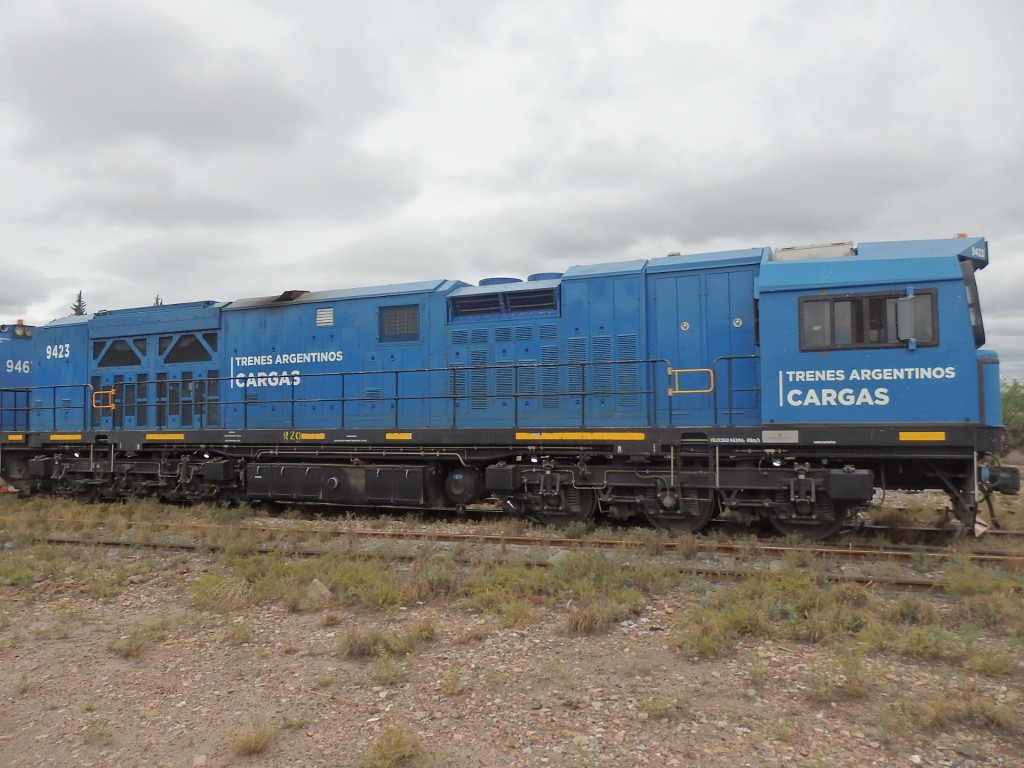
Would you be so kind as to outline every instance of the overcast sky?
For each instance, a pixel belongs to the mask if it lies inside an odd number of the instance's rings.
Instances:
[[[945,237],[961,232],[988,237],[992,264],[979,276],[990,346],[1001,354],[1004,374],[1024,379],[1024,6],[1020,0],[862,0],[827,2],[816,0],[579,0],[495,2],[464,0],[193,0],[0,1],[0,318],[40,324],[66,314],[80,289],[90,311],[151,304],[157,294],[168,303],[445,278],[477,282],[481,277],[561,270],[575,264],[721,249],[851,239],[856,241]]]

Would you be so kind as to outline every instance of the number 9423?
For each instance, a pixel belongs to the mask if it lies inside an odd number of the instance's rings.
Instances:
[[[65,359],[70,358],[70,343],[65,343],[61,344],[46,345],[46,359]]]

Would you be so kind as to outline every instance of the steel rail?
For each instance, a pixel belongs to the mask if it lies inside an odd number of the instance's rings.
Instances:
[[[878,561],[914,561],[922,558],[939,562],[965,558],[973,562],[1017,568],[1024,567],[1024,553],[968,552],[916,547],[889,548],[846,545],[817,544],[813,546],[772,544],[757,542],[724,542],[702,539],[692,539],[687,541],[590,538],[576,538],[540,535],[472,533],[457,533],[437,531],[386,531],[367,529],[327,529],[304,526],[230,525],[197,522],[119,521],[114,529],[92,520],[58,518],[49,523],[65,526],[70,530],[85,528],[108,535],[102,543],[151,544],[110,538],[110,534],[118,529],[145,529],[183,535],[201,535],[213,541],[226,540],[244,541],[241,537],[254,534],[269,539],[306,538],[340,539],[348,538],[527,547],[618,549],[645,550],[649,552],[689,552],[707,554],[762,555],[777,558],[792,556]],[[0,516],[0,533],[13,523],[13,518]],[[39,538],[48,540],[55,537],[41,533]],[[82,535],[78,543],[86,543],[87,537]],[[211,543],[197,545],[211,548]]]

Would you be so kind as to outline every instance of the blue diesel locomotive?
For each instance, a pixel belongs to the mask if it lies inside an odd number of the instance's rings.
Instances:
[[[880,488],[945,490],[957,517],[968,529],[993,492],[1018,493],[1019,474],[994,460],[1002,441],[998,357],[986,350],[974,273],[989,261],[983,238],[750,249],[571,267],[567,272],[483,280],[479,286],[448,280],[319,292],[297,291],[224,303],[209,301],[116,310],[0,330],[0,472],[23,492],[50,492],[85,499],[154,495],[171,500],[245,500],[253,503],[463,509],[489,498],[542,522],[588,521],[597,512],[614,519],[644,518],[669,531],[697,531],[716,516],[744,522],[767,520],[781,531],[817,538],[833,533]]]

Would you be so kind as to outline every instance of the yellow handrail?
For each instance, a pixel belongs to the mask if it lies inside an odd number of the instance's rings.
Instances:
[[[98,409],[108,409],[112,410],[116,408],[116,405],[114,401],[115,391],[113,388],[108,390],[96,390],[92,392],[92,407]],[[101,397],[109,397],[109,401],[105,403],[98,402]]]
[[[668,390],[669,396],[684,394],[692,394],[707,393],[713,391],[715,387],[715,379],[714,370],[706,368],[674,369],[669,367],[668,372],[672,380],[672,384]],[[701,389],[685,389],[681,387],[679,379],[681,374],[704,374],[706,373],[708,377],[708,387]]]

